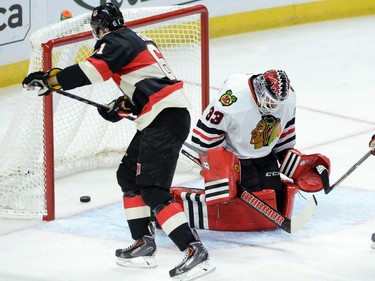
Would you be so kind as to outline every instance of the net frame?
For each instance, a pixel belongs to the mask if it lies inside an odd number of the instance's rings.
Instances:
[[[198,15],[200,19],[201,65],[201,87],[202,91],[201,102],[201,111],[207,106],[209,97],[209,85],[208,40],[208,10],[202,5],[186,7],[173,7],[167,12],[134,20],[127,21],[126,25],[130,28],[134,29],[148,26],[153,24],[194,15]],[[44,170],[44,183],[45,207],[46,213],[42,215],[42,219],[48,221],[55,219],[55,175],[56,171],[54,137],[54,99],[52,94],[43,98],[43,111],[42,116],[37,117],[43,119],[43,164],[40,168]],[[61,37],[51,39],[46,42],[40,43],[43,50],[43,70],[47,71],[53,67],[53,51],[57,48],[70,44],[91,39],[93,34],[88,30],[72,34],[62,34]],[[26,168],[26,173],[22,172],[27,175],[28,171]],[[34,197],[31,193],[30,197]]]

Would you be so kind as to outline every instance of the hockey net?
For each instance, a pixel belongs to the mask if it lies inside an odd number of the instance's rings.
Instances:
[[[113,124],[104,120],[98,114],[96,108],[56,93],[43,98],[32,92],[22,91],[16,114],[0,146],[1,161],[0,166],[0,217],[42,218],[47,221],[55,219],[54,180],[59,177],[82,171],[118,165],[136,129],[133,122],[126,120]],[[178,79],[184,80],[185,90],[191,98],[193,107],[190,111],[192,115],[192,122],[195,122],[208,100],[208,15],[205,6],[199,5],[186,7],[181,6],[142,8],[122,10],[127,26],[153,39],[158,45]],[[65,67],[83,60],[91,54],[95,41],[92,36],[89,22],[91,13],[87,13],[58,23],[35,32],[30,38],[32,49],[30,60],[29,72],[44,70],[48,70],[52,67]],[[122,94],[112,80],[103,83],[82,87],[69,91],[76,95],[103,104],[108,103]],[[190,168],[186,161],[180,160],[178,166],[178,170]]]

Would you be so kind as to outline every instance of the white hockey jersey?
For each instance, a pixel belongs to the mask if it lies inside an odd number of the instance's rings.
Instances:
[[[279,105],[275,111],[268,115],[262,115],[258,108],[256,96],[251,84],[250,79],[255,74],[232,74],[224,83],[218,94],[207,107],[198,121],[192,132],[192,141],[194,145],[206,150],[222,146],[233,153],[240,159],[253,159],[263,157],[267,155],[273,151],[277,153],[294,147],[296,141],[295,126],[296,95],[291,87],[288,99],[283,103]]]

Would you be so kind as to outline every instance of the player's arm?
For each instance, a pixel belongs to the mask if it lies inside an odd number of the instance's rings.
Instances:
[[[116,53],[111,53],[112,49],[112,45],[108,42],[104,41],[98,41],[98,43],[95,47],[94,53],[84,61],[74,65],[67,67],[57,74],[55,78],[65,90],[67,90],[91,84],[100,83],[109,79],[113,76],[113,71],[111,68],[113,62],[117,57]]]
[[[52,71],[58,68],[56,68],[47,72],[40,71],[31,73],[26,77],[22,83],[25,89],[33,90],[36,86],[41,88],[39,91],[39,95],[48,95],[53,90],[61,89],[68,90],[87,85],[102,82],[110,79],[113,75],[113,69],[118,66],[119,57],[123,54],[119,53],[118,48],[108,40],[102,40],[97,42],[94,53],[84,61],[67,67],[63,69],[57,69],[60,71]]]
[[[216,102],[212,102],[205,110],[195,126],[192,131],[192,143],[200,147],[205,150],[223,146],[225,147],[225,136],[227,129],[228,118],[229,118]]]
[[[119,70],[127,61],[128,55],[123,53],[124,48],[119,47],[116,40],[108,39],[104,37],[106,39],[99,40],[95,45],[93,54],[84,61],[66,68],[57,74],[55,78],[64,89],[67,90],[91,84],[100,83],[105,81],[111,78],[115,72]]]
[[[113,77],[114,73],[118,72],[125,66],[129,64],[134,55],[133,51],[132,53],[133,48],[128,41],[122,40],[120,44],[119,41],[116,37],[111,37],[109,33],[95,44],[95,50],[92,55],[83,62],[79,63],[79,67],[87,77],[92,84],[99,83],[106,81]]]
[[[62,89],[67,90],[91,84],[91,82],[78,64],[75,64],[64,69],[54,68],[46,72],[42,71],[32,72],[23,80],[22,84],[24,88],[30,90],[34,90],[35,87],[39,88],[38,95],[47,95],[52,92],[50,91]]]
[[[81,68],[79,64],[74,64],[76,65],[69,66],[58,73],[56,75],[49,78],[51,81],[56,82],[61,85],[61,86],[64,90],[68,90],[87,85],[92,84],[91,82]]]
[[[273,150],[276,154],[279,161],[280,164],[285,157],[285,156],[288,150],[294,148],[294,147],[296,143],[295,122],[295,115],[293,115],[293,116],[287,123]]]

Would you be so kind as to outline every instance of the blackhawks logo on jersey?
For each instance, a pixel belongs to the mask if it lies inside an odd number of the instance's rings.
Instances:
[[[237,101],[237,97],[233,95],[232,91],[231,90],[227,90],[223,95],[221,95],[220,99],[219,99],[222,105],[225,106],[229,106],[235,102]]]
[[[250,143],[254,145],[254,148],[257,149],[270,145],[273,141],[281,135],[281,128],[280,119],[275,117],[271,115],[263,115],[261,119],[257,124],[255,129],[252,130]]]

